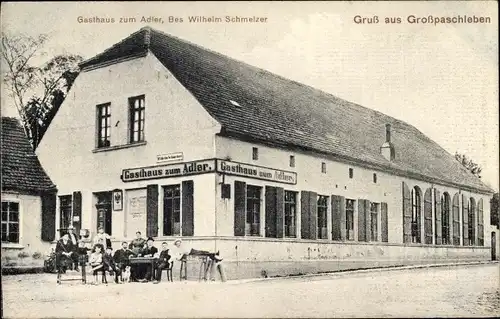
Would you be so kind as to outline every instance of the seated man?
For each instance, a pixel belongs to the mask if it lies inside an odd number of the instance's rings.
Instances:
[[[122,242],[122,248],[116,251],[113,257],[113,258],[115,265],[116,272],[115,281],[116,282],[118,278],[119,275],[120,277],[123,271],[124,271],[126,267],[130,265],[129,258],[135,254],[128,248],[128,243],[126,242]]]
[[[109,271],[110,275],[114,274],[115,276],[115,283],[118,283],[118,271],[119,271],[116,267],[113,257],[112,253],[112,249],[111,247],[107,247],[103,256],[103,263],[104,271]]]
[[[155,276],[155,281],[152,283],[158,284],[161,280],[162,274],[162,270],[171,268],[172,266],[173,261],[170,260],[171,256],[169,255],[169,251],[167,242],[163,242],[162,245],[162,250],[160,253],[159,258],[157,264]]]
[[[57,268],[59,273],[65,273],[67,269],[72,267],[73,263],[72,256],[74,252],[74,249],[69,237],[68,233],[65,233],[57,243],[55,251],[56,255],[56,262]]]
[[[139,255],[142,257],[155,257],[155,256],[158,252],[157,248],[153,246],[154,240],[151,236],[147,240],[146,245],[142,250]],[[145,274],[144,278],[148,281],[152,280],[154,270],[151,266],[150,264],[143,264],[145,265],[141,265],[141,273]]]

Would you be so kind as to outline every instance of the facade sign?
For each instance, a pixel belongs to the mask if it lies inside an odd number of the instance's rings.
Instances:
[[[177,152],[175,153],[161,154],[157,155],[157,163],[172,162],[179,162],[183,161],[183,153],[181,152]]]
[[[205,160],[174,164],[154,166],[138,168],[124,169],[122,172],[121,178],[123,182],[128,182],[145,180],[162,178],[175,177],[207,173],[215,171],[215,158],[210,160]]]
[[[217,172],[224,173],[230,175],[234,175],[246,177],[271,181],[276,182],[290,184],[297,184],[297,173],[293,172],[280,170],[234,162],[223,160],[217,160]]]
[[[124,169],[121,176],[122,182],[129,182],[146,180],[163,178],[187,176],[213,172],[264,180],[275,182],[295,185],[297,182],[297,173],[293,172],[264,167],[241,163],[218,159],[203,160],[183,163],[161,165],[137,168]]]
[[[121,211],[123,208],[123,194],[122,190],[114,190],[112,195],[113,199],[113,210],[116,211]]]

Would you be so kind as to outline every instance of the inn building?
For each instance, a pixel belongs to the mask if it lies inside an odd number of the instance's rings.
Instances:
[[[493,191],[465,169],[445,150],[414,127],[400,120],[260,69],[146,26],[82,64],[81,71],[37,150],[40,160],[58,189],[54,233],[71,225],[94,233],[102,225],[117,247],[122,240],[132,240],[137,230],[160,241],[181,238],[199,249],[219,249],[228,261],[286,261],[367,258],[390,260],[490,259],[493,229],[490,225],[490,201]]]

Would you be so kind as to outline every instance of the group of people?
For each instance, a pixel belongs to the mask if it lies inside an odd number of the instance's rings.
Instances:
[[[96,272],[108,272],[114,275],[114,279],[115,283],[121,283],[122,274],[126,269],[130,269],[130,281],[160,283],[163,270],[171,268],[175,260],[180,261],[189,255],[200,256],[206,256],[217,262],[222,261],[219,252],[214,253],[206,251],[193,249],[183,244],[182,240],[178,239],[174,241],[174,245],[171,249],[166,242],[162,242],[160,252],[154,245],[154,240],[151,236],[147,240],[143,238],[141,232],[136,232],[136,238],[129,243],[125,241],[121,244],[122,247],[113,253],[111,245],[111,237],[104,232],[104,229],[100,228],[92,241],[93,247],[89,258],[88,253],[89,249],[85,246],[85,242],[79,239],[74,232],[74,228],[70,226],[67,233],[63,235],[56,245],[56,254],[58,271],[64,272],[68,269],[79,271],[79,266],[88,262],[92,268],[91,271]],[[154,263],[130,263],[130,257],[149,257],[154,258]]]

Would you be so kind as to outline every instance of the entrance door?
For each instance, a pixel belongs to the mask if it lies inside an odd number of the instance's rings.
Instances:
[[[493,232],[491,234],[491,260],[496,260],[496,244],[497,246],[496,239],[496,234],[497,233]]]
[[[102,227],[107,234],[112,235],[112,211],[111,206],[112,208],[111,197],[111,192],[100,193],[96,194],[97,198],[96,211],[97,209],[97,219],[96,230]]]
[[[163,236],[171,236],[180,235],[180,185],[178,184],[176,185],[172,185],[164,186],[164,196],[163,201],[164,205],[163,214]]]

